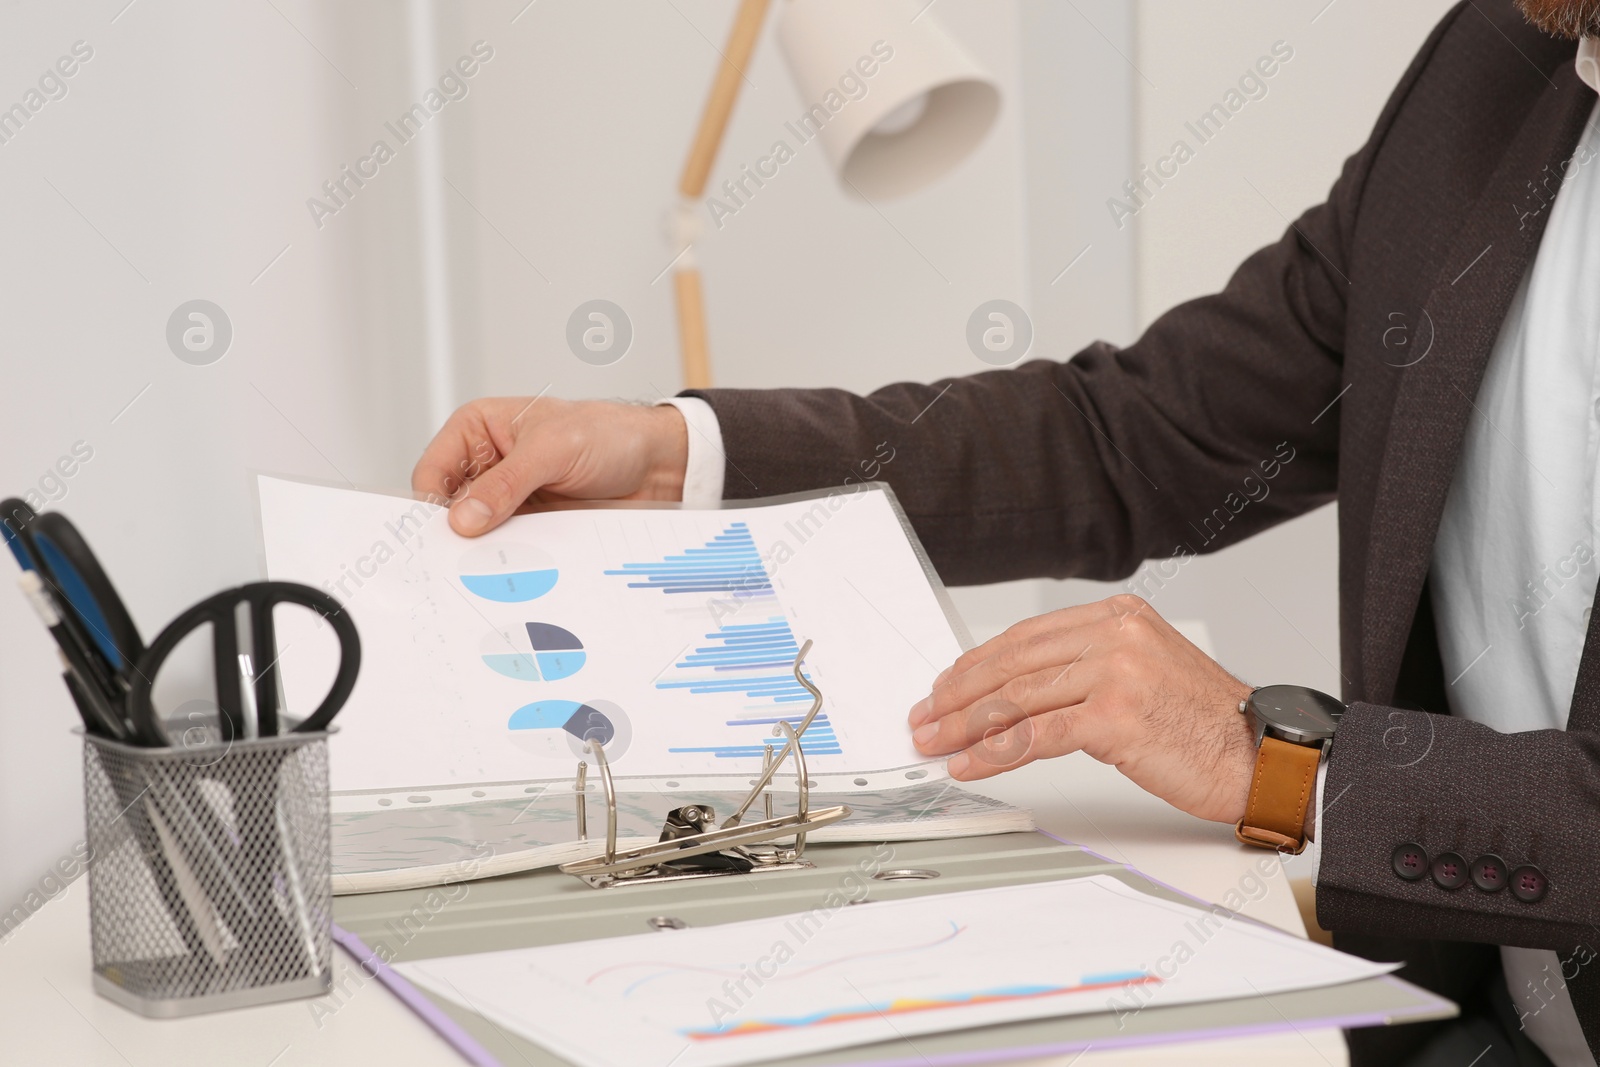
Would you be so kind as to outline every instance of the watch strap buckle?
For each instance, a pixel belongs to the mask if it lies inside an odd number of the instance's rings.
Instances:
[[[1303,837],[1299,838],[1290,837],[1276,832],[1255,827],[1247,827],[1242,818],[1235,826],[1236,838],[1242,843],[1256,847],[1270,848],[1283,853],[1297,855],[1304,851],[1307,843]]]
[[[1244,816],[1236,825],[1236,838],[1243,843],[1297,855],[1305,848],[1304,823],[1308,808],[1314,801],[1317,771],[1321,756],[1320,746],[1300,745],[1268,735],[1261,738]]]

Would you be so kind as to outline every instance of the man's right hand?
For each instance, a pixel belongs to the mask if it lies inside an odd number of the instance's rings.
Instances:
[[[681,500],[687,460],[687,427],[681,414],[673,405],[642,406],[608,402],[575,402],[546,398],[490,398],[473,401],[457,410],[435,436],[412,472],[412,489],[439,503],[450,501],[450,524],[457,533],[473,537],[495,527],[527,502],[575,499]]]

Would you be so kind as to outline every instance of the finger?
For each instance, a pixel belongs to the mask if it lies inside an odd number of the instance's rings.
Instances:
[[[934,756],[949,755],[969,747],[989,734],[1008,729],[1029,717],[1029,710],[1004,697],[996,695],[979,701],[966,709],[933,722],[926,723],[913,732],[913,744],[923,755]]]
[[[1015,644],[1052,630],[1058,623],[1053,621],[1065,612],[1052,612],[1044,615],[1033,617],[1013,625],[1004,632],[964,653],[953,663],[937,675],[930,688],[930,694],[911,708],[908,716],[911,726],[916,727],[932,717],[936,697],[952,679],[960,676]]]
[[[1082,746],[1079,740],[1080,725],[1085,718],[1083,704],[1042,715],[1031,715],[1006,728],[991,730],[972,745],[950,757],[946,765],[950,777],[960,781],[973,781],[995,776],[1036,760],[1061,756],[1079,750]]]
[[[456,497],[471,480],[498,461],[500,454],[479,404],[468,404],[453,413],[429,443],[412,471],[412,490],[433,502],[443,503]]]
[[[513,514],[541,487],[562,477],[572,462],[571,449],[564,447],[537,428],[525,433],[499,462],[480,473],[469,485],[466,493],[450,507],[450,524],[455,531],[466,536],[476,536],[496,527]]]
[[[929,697],[915,704],[909,714],[911,725],[916,726],[935,716],[936,711],[947,713],[954,707],[965,706],[960,697],[950,697],[954,704],[941,700],[940,694],[949,684],[981,665],[1006,655],[1017,655],[1012,646],[1038,639],[1053,632],[1095,626],[1105,629],[1108,623],[1121,630],[1130,620],[1157,623],[1160,618],[1149,603],[1134,594],[1119,594],[1101,601],[1062,609],[1018,622],[1000,635],[965,653],[936,677]],[[981,676],[972,683],[976,696],[988,691]],[[1082,653],[1082,643],[1068,645],[1073,649],[1073,657]],[[1016,670],[1027,669],[1034,661],[1024,658]]]
[[[950,679],[993,655],[997,649],[1021,639],[1025,639],[1068,622],[1067,616],[1077,613],[1078,608],[1067,608],[1028,618],[1012,625],[1003,632],[965,652],[935,678],[933,685],[935,689]]]
[[[1105,662],[1090,658],[1076,671],[1068,672],[1056,667],[1012,678],[998,690],[955,712],[923,724],[913,732],[913,744],[923,754],[932,756],[947,755],[970,747],[998,730],[1008,729],[1030,717],[1049,714],[1078,705],[1087,699],[1104,673]]]
[[[935,678],[934,689],[992,655],[997,649],[1009,643],[1060,628],[1080,626],[1133,613],[1151,611],[1150,605],[1135,594],[1119,594],[1105,600],[1064,608],[1018,622],[1002,633],[965,653]]]
[[[1001,690],[1010,681],[1037,672],[1051,670],[1064,674],[1070,672],[1082,658],[1092,650],[1100,638],[1094,623],[1086,625],[1057,627],[996,645],[989,655],[949,678],[911,709],[910,722],[915,727],[952,715]]]
[[[1011,678],[1054,665],[1063,672],[1070,672],[1091,649],[1126,639],[1129,635],[1122,632],[1130,623],[1156,618],[1150,606],[1137,596],[1121,595],[1103,601],[1063,609],[1017,623],[1003,634],[960,658],[924,700],[914,705],[908,716],[913,728],[952,713],[995,691]]]

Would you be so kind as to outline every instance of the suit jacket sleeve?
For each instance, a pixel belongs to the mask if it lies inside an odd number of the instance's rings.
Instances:
[[[1399,937],[1476,942],[1566,951],[1579,944],[1600,948],[1600,900],[1594,889],[1600,882],[1600,735],[1585,730],[1500,733],[1480,723],[1444,715],[1357,703],[1347,712],[1330,752],[1321,818],[1322,854],[1317,893],[1319,921],[1325,928]],[[1538,900],[1522,899],[1508,887],[1485,892],[1470,881],[1447,890],[1427,871],[1412,881],[1395,872],[1396,846],[1417,845],[1430,862],[1452,853],[1468,866],[1483,856],[1498,857],[1509,871],[1532,865],[1548,883]]]
[[[1017,368],[922,384],[894,384],[862,397],[835,389],[691,390],[714,406],[726,453],[725,497],[746,499],[879,478],[890,482],[942,577],[958,585],[1040,576],[1115,579],[1129,575],[1143,560],[1215,550],[1329,501],[1334,495],[1346,288],[1344,255],[1369,162],[1388,119],[1367,147],[1347,163],[1327,202],[1308,211],[1278,241],[1248,258],[1221,293],[1182,305],[1161,317],[1130,347],[1095,343],[1066,362],[1033,361]]]
[[[1339,394],[1344,296],[1338,257],[1360,166],[1352,162],[1328,203],[1311,210],[1279,242],[1251,256],[1222,293],[1179,306],[1126,349],[1097,342],[1066,362],[1032,361],[1017,368],[922,384],[894,384],[862,397],[834,389],[692,390],[716,409],[726,452],[725,497],[743,499],[878,479],[890,482],[942,578],[957,585],[1042,576],[1112,579],[1128,576],[1143,560],[1214,550],[1332,499],[1335,486],[1337,416],[1312,421]]]

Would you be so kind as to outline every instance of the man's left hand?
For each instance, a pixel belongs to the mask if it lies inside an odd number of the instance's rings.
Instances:
[[[1250,721],[1237,708],[1252,690],[1192,644],[1136,595],[1119,595],[1098,603],[1063,609],[1022,622],[964,655],[936,679],[931,695],[910,709],[914,744],[925,755],[947,755],[951,777],[966,781],[986,778],[1035,760],[1080,751],[1117,768],[1145,790],[1198,817],[1233,823],[1242,817],[1257,755]]]

